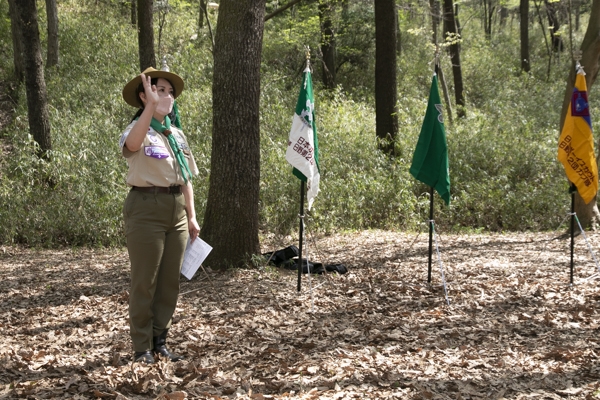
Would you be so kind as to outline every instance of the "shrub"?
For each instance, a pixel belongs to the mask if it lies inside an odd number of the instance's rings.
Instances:
[[[260,219],[262,231],[287,235],[297,230],[300,186],[284,156],[305,58],[304,45],[311,46],[321,167],[321,190],[307,219],[308,228],[321,233],[374,228],[416,230],[429,218],[429,189],[408,174],[425,111],[432,71],[433,51],[428,30],[423,28],[427,10],[415,5],[400,12],[402,53],[398,59],[398,117],[400,129],[394,159],[376,150],[374,84],[372,4],[352,2],[338,18],[340,55],[344,62],[338,73],[340,83],[337,89],[328,91],[320,86],[318,15],[313,2],[266,23],[261,71],[261,170]],[[135,112],[121,100],[121,88],[137,71],[137,34],[118,2],[101,3],[66,0],[59,4],[61,52],[60,67],[46,71],[53,144],[50,162],[38,159],[28,129],[24,85],[12,95],[18,100],[11,123],[1,132],[2,152],[0,163],[0,243],[22,243],[34,246],[79,245],[115,246],[123,244],[121,209],[127,190],[125,183],[126,165],[117,146],[120,134]],[[509,26],[487,41],[476,23],[463,27],[462,55],[468,117],[446,124],[449,150],[452,200],[449,208],[435,195],[435,221],[442,229],[543,230],[556,228],[568,206],[567,184],[561,165],[556,161],[557,129],[569,59],[555,59],[548,79],[544,50],[533,51],[531,74],[521,74],[516,49],[518,26]],[[158,52],[186,82],[186,89],[179,98],[184,126],[201,173],[194,182],[196,207],[200,224],[205,208],[210,170],[212,115],[212,48],[206,32],[197,32],[197,9],[186,2],[172,2]],[[0,77],[7,81],[13,76],[9,21],[0,18]],[[453,93],[452,76],[448,54],[440,54],[449,90]],[[7,2],[0,2],[0,14],[7,15]],[[541,32],[533,30],[532,40],[541,41]],[[41,27],[46,16],[40,7]],[[592,101],[592,116],[598,113]],[[350,27],[361,26],[354,34]]]

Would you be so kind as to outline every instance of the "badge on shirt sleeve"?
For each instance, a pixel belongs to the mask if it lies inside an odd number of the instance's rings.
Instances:
[[[123,147],[130,131],[130,129],[126,129],[128,130],[124,131],[120,138],[119,143],[119,147]]]

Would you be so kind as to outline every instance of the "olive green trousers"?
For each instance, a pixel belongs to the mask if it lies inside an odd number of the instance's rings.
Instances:
[[[130,333],[135,353],[153,349],[152,339],[170,327],[179,294],[179,279],[186,243],[189,235],[188,230],[184,196],[180,194],[155,194],[136,191],[130,191],[125,201],[123,209],[125,233],[131,268],[131,284],[129,296],[129,311]]]

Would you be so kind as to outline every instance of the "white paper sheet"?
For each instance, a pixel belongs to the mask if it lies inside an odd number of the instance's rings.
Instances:
[[[188,239],[187,246],[184,254],[184,258],[181,270],[181,274],[185,276],[190,281],[212,249],[212,247],[198,237],[192,244],[189,238]]]

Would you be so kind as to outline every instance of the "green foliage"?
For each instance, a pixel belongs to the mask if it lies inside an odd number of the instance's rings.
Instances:
[[[314,229],[330,233],[339,229],[394,228],[412,228],[415,223],[414,214],[417,201],[410,189],[412,184],[407,165],[396,160],[390,160],[377,150],[374,134],[374,112],[372,108],[350,99],[340,91],[329,94],[320,90],[321,96],[317,108],[321,181],[320,192],[310,213],[310,222]],[[286,143],[297,92],[266,97],[270,102],[263,101],[261,126],[263,133],[262,145],[261,198],[263,229],[280,233],[288,233],[298,225],[300,181],[291,175],[291,167],[285,160]],[[277,98],[286,98],[289,105],[273,104]]]
[[[263,72],[276,71],[288,79],[293,80],[292,76],[299,77],[305,65],[307,47],[313,59],[318,52],[320,39],[319,30],[319,19],[316,4],[311,6],[295,7],[285,12],[282,17],[277,17],[266,21],[263,39]]]
[[[10,19],[8,10],[8,6],[7,2],[1,2],[0,5],[0,59],[8,60],[12,60],[12,51],[11,30]],[[4,66],[3,64],[3,68],[9,68],[12,74],[12,66]]]
[[[311,47],[321,168],[321,192],[307,218],[308,230],[324,232],[372,228],[416,230],[429,219],[429,189],[414,179],[408,172],[426,108],[434,56],[428,11],[421,3],[407,4],[399,12],[402,51],[398,58],[398,117],[400,130],[394,159],[381,154],[376,147],[374,100],[374,19],[372,2],[349,1],[336,12],[339,88],[328,92],[320,86],[319,18],[316,2],[302,3],[265,23],[261,76],[261,178],[260,219],[262,231],[286,235],[297,231],[300,183],[293,175],[284,155],[305,61],[305,46]],[[137,33],[120,1],[85,1],[67,0],[59,2],[61,66],[45,71],[52,128],[53,151],[49,162],[35,157],[35,143],[28,134],[26,99],[23,84],[12,96],[17,100],[12,122],[0,132],[0,243],[21,243],[36,246],[77,245],[115,246],[123,244],[121,209],[127,190],[125,182],[126,164],[118,146],[118,138],[135,111],[121,100],[122,86],[138,72]],[[435,195],[435,222],[443,230],[553,230],[564,217],[569,202],[566,179],[556,156],[559,117],[569,65],[567,54],[552,62],[550,74],[541,30],[535,25],[531,32],[531,74],[520,73],[518,24],[507,24],[488,40],[476,22],[464,25],[460,42],[468,117],[450,124],[446,115],[452,200],[449,208]],[[210,173],[213,62],[207,27],[198,32],[196,2],[170,0],[157,57],[165,56],[172,70],[183,76],[187,87],[178,100],[184,127],[201,174],[194,181],[196,207],[200,224],[205,207]],[[0,80],[12,80],[12,47],[7,2],[0,3]],[[452,72],[448,54],[440,53],[448,89],[452,93]],[[45,13],[40,2],[40,27],[45,26]],[[218,13],[210,10],[213,27]],[[600,114],[592,102],[592,116]],[[46,29],[40,28],[44,45]],[[593,117],[595,131],[600,129]]]
[[[566,180],[561,178],[562,168],[556,161],[556,139],[548,139],[554,135],[555,131],[538,128],[527,123],[510,125],[500,120],[505,117],[500,116],[496,118],[477,113],[471,116],[449,136],[449,156],[452,161],[451,172],[453,200],[452,206],[443,219],[443,223],[457,228],[482,227],[493,231],[510,230],[541,230],[555,228],[564,217],[568,201]],[[530,145],[537,142],[538,146]]]

